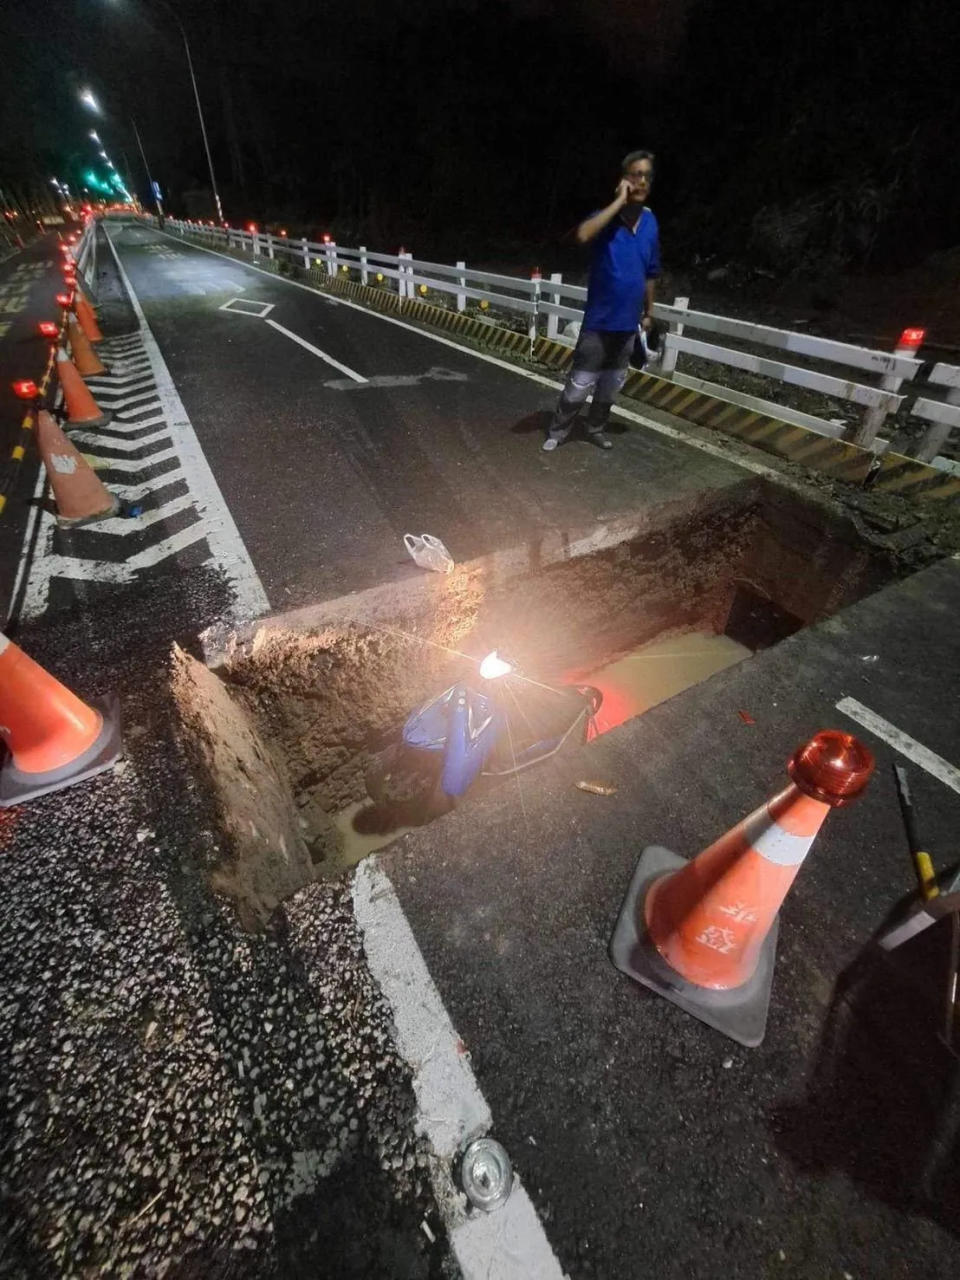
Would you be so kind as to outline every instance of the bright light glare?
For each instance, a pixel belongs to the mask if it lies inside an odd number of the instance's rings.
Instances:
[[[82,103],[90,109],[99,114],[100,108],[98,103],[91,90],[89,88],[82,90],[79,96]]]
[[[513,669],[511,665],[499,657],[495,649],[483,659],[480,665],[480,674],[483,679],[491,680],[509,674]]]
[[[91,130],[89,134],[90,138],[99,144],[101,140],[98,134],[95,130]]]

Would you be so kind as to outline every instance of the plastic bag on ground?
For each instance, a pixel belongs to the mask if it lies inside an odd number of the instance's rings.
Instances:
[[[404,535],[404,545],[415,562],[422,568],[441,573],[450,573],[454,567],[453,558],[440,540],[428,534],[414,535],[409,533]]]

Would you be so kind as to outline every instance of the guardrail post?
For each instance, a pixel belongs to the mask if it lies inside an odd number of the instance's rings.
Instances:
[[[258,232],[254,232],[252,238],[252,251],[254,260],[258,260],[261,255],[260,240],[260,236]]]
[[[309,270],[310,264],[308,241],[306,237],[302,237],[301,240],[301,249],[303,265],[305,270]]]
[[[539,267],[535,267],[531,273],[530,279],[534,286],[531,298],[534,308],[529,320],[528,331],[530,354],[532,356],[538,333],[539,309],[541,292],[542,274]]]
[[[367,250],[365,246],[359,246],[360,269],[361,283],[367,286],[369,277],[367,259]]]
[[[457,277],[457,282],[463,291],[466,287],[466,265],[465,261],[457,261],[455,265],[461,273]],[[458,291],[456,295],[456,308],[459,313],[465,311],[467,300],[465,292]]]
[[[272,233],[266,233],[267,253],[269,260],[274,260],[275,256],[274,241]]]
[[[859,427],[853,432],[852,439],[854,443],[866,448],[873,444],[890,410],[890,405],[888,401],[875,406],[867,406]],[[923,329],[908,329],[903,331],[894,350],[894,356],[915,356],[917,350],[922,344],[925,334]],[[903,379],[894,375],[884,375],[880,381],[880,389],[896,394],[902,383]]]
[[[662,377],[672,375],[676,367],[678,355],[678,349],[670,340],[671,336],[680,337],[685,329],[682,321],[670,321],[669,332],[665,337],[663,343],[663,352],[659,372]],[[689,297],[676,297],[672,305],[675,309],[684,310],[689,310]]]
[[[559,316],[551,313],[547,317],[546,335],[548,339],[555,340],[559,337]],[[559,287],[552,291],[547,287],[546,292],[550,301],[555,305],[559,305],[560,293]],[[562,283],[562,273],[552,273],[549,278],[550,283],[558,285]]]
[[[949,438],[954,428],[951,423],[933,423],[927,429],[910,456],[917,460],[929,463],[933,461]],[[960,405],[960,389],[951,389],[944,397],[946,402],[953,405]]]
[[[328,270],[328,274],[331,278],[335,278],[337,274],[338,263],[337,242],[332,238],[327,247]]]

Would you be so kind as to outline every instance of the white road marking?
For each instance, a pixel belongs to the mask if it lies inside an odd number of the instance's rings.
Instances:
[[[100,349],[107,352],[115,352],[119,353],[128,352],[141,349],[141,341],[139,333],[104,341],[100,346]]]
[[[396,375],[373,375],[364,382],[366,386],[372,388],[400,388],[418,386],[427,381],[468,382],[470,377],[465,373],[434,367],[422,374]],[[353,391],[357,389],[356,385],[348,379],[329,379],[322,384],[329,389],[343,391]]]
[[[266,303],[250,299],[232,298],[218,308],[219,310],[241,315],[250,316],[257,318],[265,318],[274,308],[274,304]],[[234,304],[240,304],[236,308]]]
[[[165,420],[162,414],[155,414],[154,416],[144,419],[135,419],[125,420],[119,417],[115,418],[103,428],[98,428],[97,433],[105,442],[112,438],[115,433],[125,436],[152,426],[165,424]],[[70,435],[76,434],[71,430]]]
[[[138,374],[122,379],[86,379],[88,387],[97,394],[105,395],[118,394],[124,395],[142,390],[153,385],[152,376],[147,369],[144,373]]]
[[[148,357],[138,358],[134,360],[120,362],[107,355],[111,370],[112,382],[132,381],[150,373],[150,364]]]
[[[836,704],[837,709],[960,795],[960,770],[901,730],[853,698],[847,697]]]
[[[266,324],[286,336],[299,345],[344,374],[357,383],[366,383],[367,379],[293,332],[271,319],[267,319]]]
[[[143,459],[130,459],[106,457],[87,450],[81,451],[88,462],[95,470],[127,471],[132,472],[147,470],[162,462],[178,458],[178,452],[173,448],[169,448]],[[166,431],[164,435],[171,437],[171,431]]]
[[[45,469],[41,466],[38,471],[31,503],[29,507],[24,536],[5,626],[9,624],[14,617],[12,610],[18,598],[25,576],[27,581],[24,591],[24,600],[21,612],[24,616],[31,616],[27,608],[27,598],[35,581],[42,583],[42,602],[36,612],[41,612],[46,603],[46,597],[49,580],[48,575],[28,574],[28,566],[33,567],[37,561],[30,561],[28,552],[34,541],[34,533],[38,521],[46,514],[49,522],[50,516],[42,510],[42,501],[46,483]],[[36,541],[37,555],[42,555],[40,548],[42,534],[38,533]]]
[[[248,263],[239,263],[227,255],[191,242],[191,247],[218,257],[232,264],[267,276],[270,280],[301,289],[330,304],[345,306],[481,361],[508,371],[543,386],[559,392],[563,387],[563,383],[493,356],[462,345],[448,338],[343,298],[332,298],[310,286],[283,276],[277,275]],[[701,440],[667,424],[659,422],[616,404],[612,413],[665,437],[679,442],[697,451],[766,478],[784,487],[791,487],[789,479],[780,472],[743,456],[731,456],[727,450],[706,440]],[[180,239],[164,231],[160,233],[176,241]]]
[[[448,1167],[468,1140],[491,1131],[491,1114],[470,1067],[464,1047],[450,1020],[389,879],[372,856],[356,869],[352,898],[371,972],[393,1008],[398,1048],[412,1069],[418,1108],[417,1129],[428,1137],[443,1166],[433,1171],[437,1200],[447,1218],[448,1234],[465,1280],[564,1280],[564,1275],[524,1186],[517,1179],[505,1205],[491,1214],[479,1213],[466,1217],[456,1209]]]
[[[108,561],[86,560],[54,554],[45,557],[51,568],[51,576],[76,580],[112,582],[129,582],[134,580],[138,571],[155,565],[208,536],[208,527],[202,519],[164,540],[117,563]]]
[[[231,612],[239,618],[253,618],[269,610],[269,600],[207,460],[149,326],[138,298],[124,269],[109,233],[106,238],[140,326],[140,336],[152,367],[165,418],[174,438],[176,454],[189,478],[189,485],[207,532],[208,544],[215,560],[231,580],[236,596]]]
[[[111,486],[111,491],[121,498],[136,499],[180,481],[186,481],[186,475],[182,469],[177,468],[165,472],[147,481],[127,486]]]
[[[128,439],[121,437],[109,437],[104,434],[78,431],[70,433],[70,438],[72,442],[78,441],[115,449],[125,452],[132,452],[170,438],[169,430],[163,428],[146,436],[135,439]],[[153,462],[149,456],[140,460],[145,463]]]
[[[127,537],[136,532],[192,508],[194,504],[193,496],[188,493],[171,500],[154,509],[146,511],[138,517],[133,518],[118,516],[98,522],[95,527],[98,532],[114,536]]]
[[[133,395],[124,395],[122,389],[119,396],[101,393],[101,398],[106,406],[112,410],[124,409],[143,401],[158,401],[156,390],[152,386],[150,390],[140,392]]]

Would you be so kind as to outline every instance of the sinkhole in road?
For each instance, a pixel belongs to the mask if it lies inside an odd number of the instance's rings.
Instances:
[[[582,682],[598,685],[605,695],[597,727],[606,732],[633,715],[860,599],[903,571],[893,554],[863,535],[839,509],[776,486],[753,482],[615,527],[607,526],[576,542],[561,537],[553,546],[540,543],[464,564],[445,577],[417,572],[400,582],[270,618],[239,638],[215,666],[238,712],[246,717],[291,806],[292,828],[312,856],[313,874],[336,875],[377,846],[397,837],[410,814],[383,812],[364,804],[369,761],[394,741],[408,713],[462,678],[475,677],[479,660],[493,648],[509,655],[527,678],[548,684]],[[257,787],[251,766],[243,785]]]

